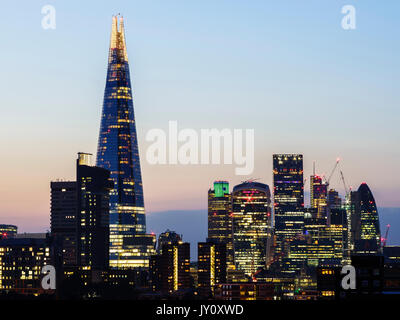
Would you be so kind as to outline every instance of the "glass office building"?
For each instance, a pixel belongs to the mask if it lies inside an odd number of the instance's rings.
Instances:
[[[147,266],[149,257],[143,257],[137,247],[137,243],[146,232],[145,214],[142,183],[138,145],[133,105],[133,96],[131,85],[124,30],[123,17],[113,17],[109,53],[107,74],[97,153],[97,166],[102,167],[110,171],[114,186],[110,194],[110,266],[116,268],[125,268]],[[145,249],[142,254],[147,255]],[[136,244],[133,248],[132,243]]]
[[[252,275],[260,268],[265,268],[267,263],[272,230],[271,221],[271,210],[270,206],[271,200],[270,190],[268,185],[256,182],[248,181],[234,187],[232,193],[233,221],[233,231],[234,259],[236,268],[245,272],[246,275]]]
[[[275,234],[275,255],[277,259],[285,256],[288,252],[289,241],[299,234],[302,234],[304,223],[304,200],[303,161],[303,156],[300,154],[274,154],[273,159],[274,202]]]
[[[234,266],[233,247],[233,231],[232,227],[233,217],[232,210],[231,195],[229,192],[229,183],[226,181],[214,181],[214,190],[210,189],[208,192],[208,239],[212,240],[212,241],[226,244],[227,260],[227,264],[230,268]]]
[[[354,239],[354,252],[360,254],[374,254],[380,252],[381,246],[380,240],[381,240],[379,217],[375,200],[371,191],[367,184],[362,183],[356,193],[353,191],[352,202],[353,202],[352,207],[353,209],[351,218],[352,222],[352,231]]]

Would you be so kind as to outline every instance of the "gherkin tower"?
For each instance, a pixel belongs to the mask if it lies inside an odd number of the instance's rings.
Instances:
[[[140,253],[143,249],[138,250],[135,246],[141,242],[140,238],[146,238],[145,210],[144,205],[141,171],[133,103],[133,95],[131,86],[128,57],[126,47],[123,18],[114,16],[112,20],[112,26],[106,82],[97,153],[97,166],[110,170],[110,176],[114,183],[114,187],[110,195],[110,266],[120,268],[140,266],[137,261],[143,261]]]

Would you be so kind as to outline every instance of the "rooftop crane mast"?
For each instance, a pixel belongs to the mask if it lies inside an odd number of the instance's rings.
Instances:
[[[390,228],[390,224],[389,223],[386,227],[385,237],[381,239],[381,245],[382,247],[386,247],[386,245],[388,237],[388,233]]]

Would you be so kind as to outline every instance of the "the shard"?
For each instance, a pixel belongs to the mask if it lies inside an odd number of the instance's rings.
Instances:
[[[110,195],[110,266],[117,268],[145,267],[147,263],[142,258],[147,255],[147,249],[151,250],[153,243],[153,237],[146,235],[146,228],[142,181],[136,127],[133,104],[133,95],[131,84],[124,29],[124,22],[122,17],[113,17],[106,82],[97,153],[97,166],[110,170],[110,176],[114,183],[114,187]]]

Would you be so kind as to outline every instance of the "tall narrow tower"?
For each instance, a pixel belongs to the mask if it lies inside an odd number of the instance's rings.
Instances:
[[[133,105],[133,101],[127,53],[125,39],[123,17],[113,17],[108,62],[107,74],[97,153],[97,166],[107,169],[111,172],[110,176],[114,183],[114,187],[110,194],[110,266],[120,268],[139,266],[133,260],[141,260],[137,255],[137,250],[131,246],[138,243],[137,236],[146,234],[145,214],[140,163]]]
[[[275,257],[284,257],[288,252],[288,246],[291,239],[303,232],[304,220],[304,192],[303,169],[303,156],[300,154],[274,154],[273,159],[274,202],[275,230],[276,245],[275,250]]]

